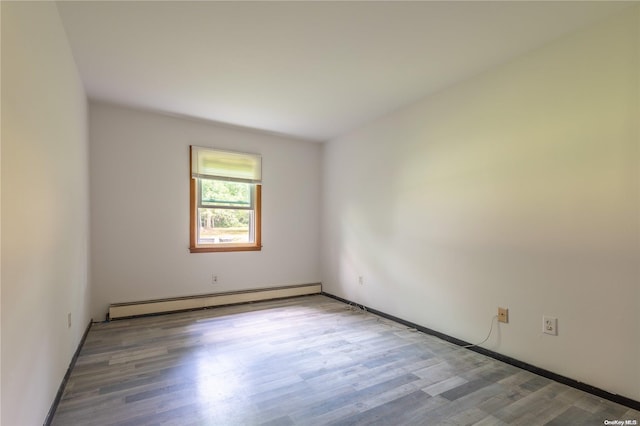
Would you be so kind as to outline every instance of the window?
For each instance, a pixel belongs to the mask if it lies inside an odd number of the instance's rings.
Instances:
[[[246,251],[261,250],[261,157],[257,155],[217,150],[191,146],[190,213],[190,252]]]

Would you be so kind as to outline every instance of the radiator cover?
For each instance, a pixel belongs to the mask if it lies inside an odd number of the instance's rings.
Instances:
[[[111,304],[109,308],[109,319],[118,319],[153,314],[205,308],[209,307],[274,299],[315,294],[321,294],[321,283],[308,284],[229,292],[151,300]]]

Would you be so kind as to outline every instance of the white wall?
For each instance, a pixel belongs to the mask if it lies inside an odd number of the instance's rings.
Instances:
[[[1,275],[2,289],[1,312],[2,346],[1,368],[2,398],[2,423],[6,425],[37,425],[44,421],[75,350],[90,319],[88,311],[88,181],[87,103],[55,4],[48,2],[28,3],[2,2],[2,121],[1,192],[2,196]],[[67,313],[72,313],[72,328],[67,328]]]
[[[104,319],[109,303],[131,301],[308,283],[320,282],[320,175],[321,145],[189,119],[92,102],[90,106],[90,147],[93,317]],[[225,253],[189,253],[189,144],[263,154],[262,251]],[[218,285],[212,285],[210,276],[215,273],[218,277]]]
[[[2,253],[1,234],[2,222],[1,218],[2,204],[1,190],[2,174],[1,160],[2,156],[2,139],[1,122],[2,112],[1,101],[0,104],[0,426],[2,422],[2,382],[1,378],[2,364],[2,329],[1,324],[2,312],[1,308],[2,304],[1,302],[2,298],[2,280],[1,265]],[[0,5],[0,30],[2,26],[2,8]],[[2,78],[2,71],[0,66],[0,82]],[[0,45],[2,40],[1,31],[0,32]],[[0,92],[1,90],[1,82],[0,84]],[[1,57],[0,59],[0,63],[1,65]],[[1,46],[0,49],[1,52]]]
[[[563,38],[507,64],[420,101],[325,145],[324,159],[323,260],[323,290],[473,343],[484,339],[499,305],[510,308],[510,324],[502,325],[485,347],[503,354],[640,401],[639,168],[639,7],[635,6],[622,15]],[[558,337],[541,334],[542,314],[558,317]],[[357,284],[361,274],[365,284]]]

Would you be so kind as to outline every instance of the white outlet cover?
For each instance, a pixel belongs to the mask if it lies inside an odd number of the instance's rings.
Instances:
[[[557,318],[548,316],[543,316],[543,333],[551,335],[557,335]]]

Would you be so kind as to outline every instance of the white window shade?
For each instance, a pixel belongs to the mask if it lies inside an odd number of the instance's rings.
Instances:
[[[256,154],[251,154],[217,150],[193,146],[192,145],[191,150],[192,159],[191,164],[191,173],[193,178],[204,178],[242,182],[255,183],[261,183],[261,156]]]

